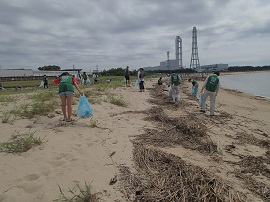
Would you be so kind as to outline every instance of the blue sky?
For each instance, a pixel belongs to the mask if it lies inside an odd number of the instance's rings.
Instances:
[[[167,59],[167,51],[170,51],[170,58],[175,59],[175,38],[178,34],[183,40],[183,65],[189,67],[191,58],[192,38],[192,27],[197,26],[199,60],[201,65],[220,63],[227,63],[231,66],[238,65],[270,65],[270,14],[270,1],[266,0],[167,0],[64,0],[0,0],[0,65],[2,69],[10,69],[19,68],[36,69],[41,66],[50,65],[58,65],[63,69],[75,67],[86,70],[95,69],[97,65],[99,70],[129,66],[133,69],[149,66],[158,66],[159,62]]]

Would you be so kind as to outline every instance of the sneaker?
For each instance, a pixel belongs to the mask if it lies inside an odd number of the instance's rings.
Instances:
[[[205,113],[207,111],[201,110],[200,111],[200,112]]]

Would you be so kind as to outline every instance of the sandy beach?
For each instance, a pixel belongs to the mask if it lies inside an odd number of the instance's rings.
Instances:
[[[157,79],[148,79],[145,83],[146,88],[145,92],[140,92],[137,86],[126,87],[125,85],[116,88],[104,89],[96,88],[92,85],[82,88],[84,92],[89,92],[88,99],[94,114],[93,118],[77,119],[70,123],[63,122],[60,103],[57,93],[57,88],[51,89],[40,89],[36,92],[14,95],[13,102],[0,102],[0,117],[4,118],[17,107],[25,105],[30,105],[34,102],[33,95],[47,90],[53,92],[52,100],[58,101],[58,107],[47,115],[30,118],[17,117],[11,116],[5,123],[1,122],[0,143],[8,142],[13,134],[32,134],[42,139],[43,143],[25,152],[19,153],[12,153],[0,152],[0,201],[7,202],[46,202],[60,199],[60,189],[69,196],[68,189],[72,189],[78,183],[84,187],[85,183],[91,184],[91,193],[97,193],[102,201],[111,202],[140,201],[157,201],[163,197],[163,201],[176,201],[181,194],[190,200],[194,187],[203,184],[210,187],[211,194],[220,197],[220,201],[270,201],[270,100],[222,88],[218,94],[216,106],[216,117],[209,117],[209,100],[206,114],[200,113],[198,99],[190,95],[191,85],[185,78],[181,86],[181,102],[177,104],[172,103],[168,93],[168,87],[157,87]],[[107,101],[112,96],[118,98],[125,102],[127,106],[120,106]],[[74,118],[78,105],[79,97],[77,92],[73,104]],[[184,172],[188,180],[179,179]],[[182,180],[185,186],[174,186]],[[173,191],[166,191],[170,186]]]

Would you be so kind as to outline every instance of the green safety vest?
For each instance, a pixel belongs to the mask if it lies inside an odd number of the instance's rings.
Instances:
[[[219,79],[217,75],[212,75],[208,77],[208,80],[206,86],[206,90],[207,90],[211,92],[215,92],[217,88],[219,81]]]
[[[193,86],[198,85],[198,82],[195,80],[192,81]]]
[[[59,89],[59,93],[62,92],[70,91],[74,92],[73,82],[72,80],[73,76],[71,75],[63,75],[65,76],[61,76],[60,79]]]
[[[171,85],[178,86],[180,83],[179,76],[176,74],[172,74],[171,77]]]
[[[129,69],[127,68],[126,67],[125,76],[128,76],[129,74]]]

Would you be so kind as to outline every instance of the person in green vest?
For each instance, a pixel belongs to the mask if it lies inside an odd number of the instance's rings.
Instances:
[[[181,79],[178,74],[177,75],[173,69],[171,76],[170,81],[171,79],[171,81],[172,97],[174,103],[176,99],[177,96],[177,101],[180,102],[180,94],[179,87],[181,80]]]
[[[125,70],[125,78],[126,86],[130,87],[130,75],[129,66],[127,66]]]
[[[192,96],[193,94],[195,98],[197,95],[199,85],[197,81],[193,79],[188,79],[188,81],[192,83]]]
[[[72,113],[72,104],[74,92],[74,88],[73,85],[75,86],[81,96],[83,95],[83,93],[80,89],[76,78],[74,77],[76,76],[71,75],[67,72],[64,72],[58,77],[54,80],[54,83],[59,84],[59,95],[61,100],[62,106],[62,110],[64,118],[63,120],[68,122],[72,121],[71,117]]]
[[[215,103],[217,94],[218,94],[220,82],[218,76],[221,74],[218,72],[214,72],[214,74],[212,75],[210,75],[206,78],[202,87],[201,93],[203,93],[202,100],[202,108],[200,111],[204,113],[206,112],[206,100],[209,95],[210,99],[210,116],[214,116],[215,114]],[[204,89],[204,94],[203,92]]]
[[[83,84],[86,85],[87,77],[87,76],[86,72],[83,72],[82,76],[83,80]]]

